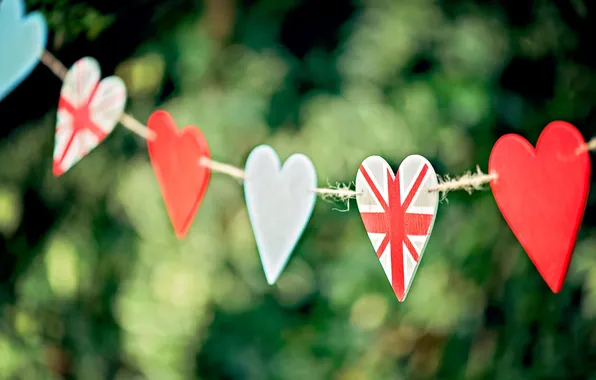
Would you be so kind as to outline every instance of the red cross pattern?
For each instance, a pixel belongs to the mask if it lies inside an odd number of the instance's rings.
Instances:
[[[381,261],[384,255],[389,255],[390,265],[390,281],[393,289],[399,301],[403,301],[414,273],[407,273],[404,263],[409,259],[403,256],[408,254],[416,267],[419,263],[422,249],[412,242],[412,237],[428,238],[436,213],[419,212],[417,207],[411,207],[417,196],[424,187],[423,183],[429,174],[430,163],[424,162],[417,167],[417,173],[413,178],[413,183],[400,183],[400,168],[395,177],[388,165],[384,166],[385,171],[386,189],[384,197],[377,182],[372,177],[363,162],[359,169],[359,174],[363,177],[364,191],[370,191],[372,197],[380,208],[380,212],[372,212],[361,210],[361,215],[365,228],[369,234],[382,234],[382,239],[376,249],[377,256]],[[430,203],[437,197],[430,197]],[[430,168],[430,172],[434,175],[434,171]],[[428,207],[433,207],[431,203]]]
[[[115,126],[123,112],[126,100],[126,90],[121,78],[113,77],[106,78],[100,82],[100,73],[99,64],[92,58],[86,57],[77,61],[69,71],[64,81],[59,102],[53,168],[54,176],[62,175],[106,138]]]

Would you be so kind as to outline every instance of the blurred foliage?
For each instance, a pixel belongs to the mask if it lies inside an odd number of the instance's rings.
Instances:
[[[0,105],[4,123],[0,145],[0,379],[340,379],[596,379],[596,194],[593,190],[567,280],[561,294],[552,295],[504,222],[489,191],[452,195],[440,206],[433,234],[406,303],[398,304],[374,253],[353,203],[347,213],[334,210],[343,206],[319,201],[307,229],[278,283],[271,287],[265,282],[244,204],[242,188],[234,179],[215,174],[188,237],[180,242],[174,236],[142,140],[122,127],[63,177],[56,179],[51,172],[55,110],[61,83],[42,65]],[[50,48],[67,66],[86,54],[99,59],[105,76],[115,72],[125,80],[130,96],[127,110],[143,122],[156,107],[171,111],[180,127],[191,124],[204,130],[215,159],[242,167],[251,148],[264,142],[272,145],[284,159],[294,152],[306,153],[315,163],[321,184],[352,181],[362,160],[373,153],[385,157],[395,168],[408,153],[425,154],[440,174],[457,174],[479,165],[485,171],[492,144],[504,133],[517,132],[534,142],[542,128],[552,119],[565,119],[577,125],[587,138],[595,134],[596,61],[592,52],[596,21],[596,5],[589,1],[531,0],[505,1],[370,0],[366,1],[267,0],[69,1],[28,0],[29,9],[42,9],[51,28]]]

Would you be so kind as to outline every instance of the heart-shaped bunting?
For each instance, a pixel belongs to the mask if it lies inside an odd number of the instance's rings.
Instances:
[[[357,204],[366,230],[388,279],[399,301],[404,302],[418,268],[433,227],[439,200],[437,192],[427,191],[437,185],[437,177],[431,164],[423,156],[412,155],[405,158],[395,175],[386,161],[378,156],[369,156],[360,166],[356,179],[356,191],[362,193],[357,198]]]
[[[210,153],[206,139],[200,130],[193,126],[187,126],[181,130],[177,129],[175,121],[167,111],[156,111],[149,118],[147,128],[157,136],[147,141],[149,156],[172,224],[176,235],[180,239],[185,237],[190,227],[209,184],[210,174],[210,169],[200,164],[201,157],[210,158]]]
[[[524,138],[515,134],[505,135],[496,142],[492,150],[489,161],[489,171],[498,175],[498,179],[492,181],[491,186],[496,202],[509,226],[547,284],[554,293],[559,292],[564,281],[586,205],[591,171],[589,153],[577,149],[586,143],[580,132],[571,124],[561,121],[555,121],[546,126],[538,140],[536,149]]]
[[[246,203],[257,246],[267,281],[270,285],[275,283],[288,261],[293,250],[310,218],[315,204],[316,194],[311,190],[317,187],[317,180],[315,168],[309,158],[302,154],[295,154],[289,157],[282,167],[278,155],[270,146],[262,145],[257,147],[250,153],[245,166],[245,177],[244,186]]]
[[[120,78],[113,76],[103,79],[100,83],[100,68],[98,63],[94,58],[86,57],[77,61],[70,69],[65,78],[62,88],[58,107],[55,144],[53,156],[53,172],[56,177],[62,175],[106,138],[112,131],[123,113],[127,97],[125,85]]]

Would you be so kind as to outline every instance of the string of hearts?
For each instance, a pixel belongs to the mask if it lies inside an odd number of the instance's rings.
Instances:
[[[515,134],[503,135],[495,144],[490,155],[488,175],[479,170],[454,178],[438,177],[429,161],[420,155],[405,157],[396,174],[382,157],[372,156],[365,159],[358,170],[353,191],[348,184],[318,189],[315,167],[307,156],[295,153],[282,164],[274,149],[266,145],[258,146],[251,152],[243,169],[213,160],[206,139],[197,127],[190,125],[179,131],[173,117],[164,110],[155,111],[149,118],[146,126],[124,112],[127,94],[123,80],[114,76],[101,79],[99,62],[89,57],[80,58],[69,70],[46,49],[47,29],[44,17],[37,11],[25,16],[23,0],[5,0],[0,6],[0,32],[26,33],[33,38],[22,46],[12,45],[17,51],[12,55],[3,55],[3,66],[0,72],[0,100],[22,81],[40,61],[64,82],[58,105],[53,165],[53,171],[57,178],[70,169],[109,135],[118,122],[147,141],[149,156],[176,236],[181,239],[186,236],[207,189],[211,172],[223,173],[243,181],[246,205],[267,281],[273,285],[282,272],[312,213],[317,195],[327,199],[346,201],[355,198],[366,230],[388,279],[399,301],[405,300],[431,234],[438,208],[439,196],[455,190],[475,191],[490,183],[497,204],[506,221],[547,284],[554,293],[559,292],[563,284],[586,206],[589,189],[591,165],[588,152],[596,149],[596,138],[586,142],[577,128],[565,121],[554,121],[546,126],[539,137],[536,149],[524,138]]]

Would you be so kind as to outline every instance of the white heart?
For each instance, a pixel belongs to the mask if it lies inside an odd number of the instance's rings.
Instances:
[[[113,76],[106,78],[100,82],[100,66],[94,58],[85,57],[78,60],[69,70],[65,78],[61,91],[61,96],[58,108],[56,128],[56,138],[53,156],[54,160],[54,173],[57,177],[67,171],[93,149],[111,133],[121,116],[124,110],[127,95],[125,85],[120,78]],[[85,112],[88,116],[88,122],[85,122]]]
[[[294,248],[303,232],[312,214],[315,205],[316,195],[312,190],[317,187],[317,180],[315,168],[309,158],[302,154],[295,154],[289,157],[282,167],[278,155],[270,146],[262,145],[253,149],[246,162],[244,187],[245,197],[248,213],[253,229],[257,246],[267,281],[270,285],[275,283],[288,261]]]
[[[356,191],[363,194],[357,198],[357,204],[367,232],[387,277],[399,301],[404,302],[420,263],[433,227],[439,200],[437,192],[427,191],[437,185],[437,177],[431,164],[424,157],[417,155],[410,155],[402,162],[395,177],[391,168],[383,158],[376,156],[367,157],[360,167],[356,179]]]

